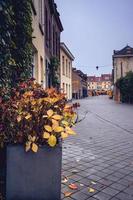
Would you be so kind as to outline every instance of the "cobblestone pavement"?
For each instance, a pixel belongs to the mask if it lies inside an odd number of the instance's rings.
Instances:
[[[79,114],[80,118],[85,118],[84,120],[77,124],[76,128],[77,136],[73,136],[65,141],[63,145],[63,180],[67,183],[62,183],[62,199],[65,200],[127,200],[133,200],[133,106],[124,104],[118,104],[112,100],[109,100],[107,96],[101,96],[97,97],[91,97],[79,101],[81,105],[79,110]],[[68,187],[73,182],[79,189],[73,190]],[[68,195],[66,198],[63,194]],[[65,181],[64,176],[67,176]]]

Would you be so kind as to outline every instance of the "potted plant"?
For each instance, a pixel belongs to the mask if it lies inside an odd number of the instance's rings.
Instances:
[[[75,135],[75,132],[70,128],[74,123],[75,117],[76,115],[73,109],[72,105],[68,105],[65,98],[65,95],[58,92],[54,89],[50,89],[44,90],[39,84],[32,80],[30,80],[24,83],[20,83],[17,87],[12,89],[10,93],[10,98],[5,98],[6,91],[1,90],[0,97],[0,169],[0,194],[2,199],[11,200],[26,200],[30,199],[35,200],[60,200],[61,182],[61,170],[62,148],[62,140],[70,135]]]

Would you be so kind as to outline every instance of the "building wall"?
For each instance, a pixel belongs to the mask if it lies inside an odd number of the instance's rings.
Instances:
[[[115,84],[117,80],[122,77],[126,75],[127,72],[132,71],[133,71],[133,57],[114,57],[114,82]]]
[[[60,62],[60,36],[63,29],[60,19],[57,9],[56,5],[53,0],[44,0],[44,10],[45,14],[44,15],[45,33],[45,56],[46,74],[46,85],[47,87],[51,87],[52,85],[51,81],[50,68],[50,61],[52,57],[56,57]],[[58,76],[60,75],[60,71],[58,68]]]
[[[44,0],[34,0],[33,3],[34,8],[32,12],[32,16],[33,38],[33,49],[34,53],[33,58],[33,76],[37,81],[37,82],[41,84],[45,87],[46,80],[45,75],[45,59],[44,42],[44,7]]]
[[[79,99],[80,98],[83,96],[82,87],[82,82],[81,84],[82,80],[81,78],[78,74],[77,71],[73,70],[72,71],[72,94],[73,98]]]
[[[60,49],[60,74],[61,84],[60,82],[61,92],[62,90],[65,94],[66,93],[67,100],[68,98],[69,100],[72,99],[72,61],[62,49]]]

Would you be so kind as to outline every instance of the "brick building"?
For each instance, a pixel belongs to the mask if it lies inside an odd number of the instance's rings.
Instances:
[[[87,75],[82,72],[81,70],[77,70],[76,68],[73,68],[72,73],[72,96],[73,98],[78,99],[83,98],[88,96],[87,81]]]

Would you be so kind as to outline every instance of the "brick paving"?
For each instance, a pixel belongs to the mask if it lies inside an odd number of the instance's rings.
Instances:
[[[86,118],[78,124],[75,128],[78,136],[73,136],[65,141],[63,145],[63,162],[62,177],[66,176],[68,180],[66,183],[62,183],[62,199],[65,200],[133,200],[133,106],[124,104],[118,104],[104,96],[100,97],[92,97],[85,99],[79,101],[81,105],[79,111],[79,117],[82,118],[86,115]],[[78,189],[74,190],[71,189],[67,186],[72,183],[75,183],[78,187]],[[70,193],[67,198],[63,195],[70,191]]]

